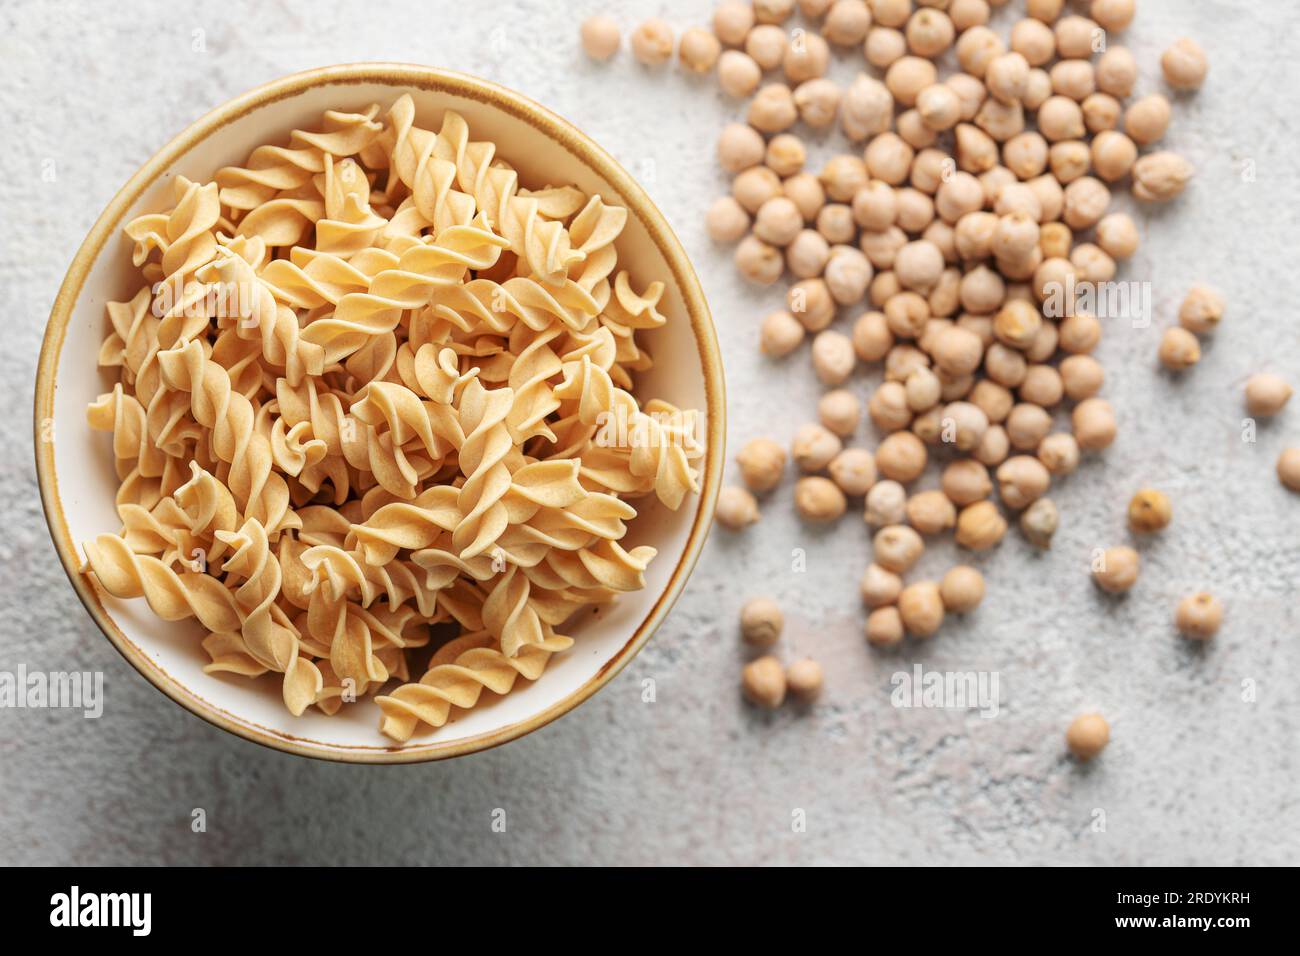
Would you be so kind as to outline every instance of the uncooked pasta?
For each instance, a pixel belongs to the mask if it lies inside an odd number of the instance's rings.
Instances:
[[[293,130],[286,145],[264,145],[203,183],[175,177],[173,207],[126,225],[142,287],[129,301],[111,303],[99,363],[119,380],[88,409],[90,427],[110,433],[119,484],[116,504],[122,528],[85,543],[85,571],[117,599],[141,597],[164,620],[197,619],[210,673],[278,677],[285,705],[296,716],[313,707],[329,715],[368,695],[379,703],[383,732],[398,742],[447,721],[451,712],[540,676],[549,658],[573,645],[562,629],[576,611],[643,587],[654,548],[622,545],[639,498],[653,496],[672,510],[699,487],[700,425],[697,412],[636,398],[632,377],[652,364],[636,333],[664,326],[661,281],[638,287],[615,249],[627,209],[564,184],[529,190],[493,142],[473,140],[464,118],[447,110],[437,132],[417,126],[413,100],[404,95],[386,112],[326,112],[317,131]],[[459,632],[428,655],[432,626],[446,623]]]

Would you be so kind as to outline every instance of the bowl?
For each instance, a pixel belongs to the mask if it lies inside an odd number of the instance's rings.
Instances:
[[[35,448],[39,487],[52,539],[74,589],[104,635],[141,674],[173,700],[218,727],[260,744],[309,757],[364,763],[417,762],[473,753],[515,739],[570,711],[606,684],[633,658],[666,616],[695,564],[710,525],[724,462],[724,385],[717,341],[700,283],[676,236],[641,187],[606,152],[568,122],[516,92],[468,75],[423,66],[374,63],[321,68],[275,80],[220,106],[190,126],[147,161],[110,202],[78,250],[54,303],[40,354],[35,395]],[[540,678],[498,698],[489,692],[475,709],[455,712],[447,725],[397,746],[379,733],[379,708],[369,697],[329,717],[312,708],[297,718],[285,711],[272,674],[253,681],[203,673],[202,628],[193,620],[169,623],[155,617],[143,600],[118,601],[81,573],[81,542],[121,527],[113,505],[117,483],[108,435],[88,428],[85,406],[113,384],[95,360],[107,327],[105,302],[130,298],[141,282],[121,226],[138,214],[167,208],[174,176],[206,181],[220,167],[241,162],[257,144],[282,141],[294,127],[311,128],[326,109],[361,110],[372,102],[387,106],[405,91],[414,97],[419,125],[436,130],[443,110],[452,108],[464,115],[477,138],[490,139],[519,169],[525,185],[566,182],[627,207],[629,219],[617,247],[637,286],[658,278],[667,286],[660,308],[670,322],[644,337],[656,365],[638,379],[637,392],[703,411],[707,451],[700,463],[701,494],[689,497],[676,513],[642,498],[627,540],[658,548],[644,588],[596,611],[586,610],[565,630],[576,639],[571,650],[555,656]]]

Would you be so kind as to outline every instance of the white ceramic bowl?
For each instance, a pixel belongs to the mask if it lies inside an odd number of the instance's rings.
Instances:
[[[569,711],[610,680],[641,648],[679,595],[702,547],[711,519],[724,461],[724,384],[713,326],[696,276],[678,241],[645,193],[611,157],[570,124],[517,93],[473,77],[425,67],[390,64],[357,64],[320,69],[276,80],[221,106],[185,130],[142,167],[111,201],[81,246],[58,294],[44,339],[36,382],[35,427],[37,469],[45,512],[58,553],[80,598],[110,641],[152,683],[187,709],[222,728],[263,744],[307,756],[355,762],[412,762],[470,753],[514,739]],[[569,183],[628,207],[630,215],[619,245],[620,262],[640,285],[657,278],[668,286],[661,308],[671,321],[644,339],[657,363],[638,383],[638,393],[704,411],[708,449],[702,464],[702,490],[675,513],[647,500],[628,537],[632,544],[650,544],[660,550],[647,575],[648,586],[566,629],[577,641],[571,650],[555,657],[537,682],[521,681],[503,698],[487,692],[477,708],[456,712],[447,725],[398,747],[378,733],[378,706],[368,699],[327,718],[313,708],[297,719],[284,710],[274,675],[254,681],[204,674],[201,627],[194,621],[171,623],[156,619],[143,600],[116,601],[80,573],[82,541],[120,528],[113,503],[117,486],[108,436],[88,429],[85,406],[113,382],[95,363],[106,329],[105,302],[129,298],[141,284],[120,227],[135,215],[167,207],[174,175],[205,181],[223,165],[240,163],[257,144],[281,141],[295,127],[312,128],[326,108],[357,110],[376,102],[385,108],[403,92],[412,93],[422,127],[437,129],[443,109],[454,108],[466,117],[476,138],[490,139],[519,168],[524,184]]]

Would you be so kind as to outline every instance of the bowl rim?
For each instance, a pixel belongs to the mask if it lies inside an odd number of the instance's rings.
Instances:
[[[345,763],[390,764],[439,760],[486,750],[524,736],[574,709],[617,675],[648,641],[682,592],[706,540],[721,482],[725,449],[725,384],[715,329],[699,279],[676,235],[644,190],[614,158],[567,120],[514,90],[463,72],[406,63],[362,62],[314,68],[275,79],[231,99],[194,121],[150,158],[113,196],[79,247],[55,298],[40,350],[35,385],[33,436],[37,479],[47,525],[63,568],[86,611],[117,651],[157,689],[201,719],[242,738],[282,752]],[[46,423],[53,423],[58,364],[70,319],[89,273],[132,204],[183,155],[217,131],[251,111],[319,86],[373,84],[446,92],[498,108],[541,131],[610,183],[631,215],[636,216],[663,255],[685,304],[704,374],[707,447],[701,469],[700,502],[685,545],[662,592],[622,648],[580,687],[532,716],[462,740],[411,745],[341,746],[285,735],[221,708],[166,672],[118,627],[101,599],[98,588],[79,570],[82,564],[61,505],[54,459],[54,436],[45,437]]]

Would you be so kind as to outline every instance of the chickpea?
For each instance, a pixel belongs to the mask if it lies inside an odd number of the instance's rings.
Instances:
[[[877,608],[868,615],[865,630],[868,642],[875,646],[885,647],[894,646],[901,642],[904,636],[904,625],[898,608],[892,605]]]
[[[1084,17],[1074,15],[1061,18],[1055,25],[1055,37],[1057,52],[1062,60],[1087,59],[1094,53],[1094,40],[1104,33],[1093,20]]]
[[[1060,218],[1064,205],[1064,192],[1061,186],[1051,174],[1044,174],[1028,181],[1026,184],[1038,200],[1042,212],[1040,222],[1052,221]]]
[[[937,69],[931,61],[915,56],[904,56],[890,65],[885,74],[885,85],[896,101],[906,107],[915,107],[917,96],[921,90],[937,82]]]
[[[1026,4],[1026,15],[1049,24],[1056,20],[1060,15],[1064,6],[1064,0],[1029,0]]]
[[[1027,372],[1028,363],[1022,352],[996,342],[989,346],[984,358],[985,373],[995,382],[1009,388],[1016,388],[1022,383]]]
[[[1081,281],[1095,285],[1111,281],[1116,276],[1117,266],[1114,260],[1097,245],[1090,243],[1082,243],[1074,248],[1070,255],[1070,260],[1079,274]]]
[[[1111,46],[1098,59],[1095,72],[1097,87],[1101,91],[1119,99],[1127,98],[1132,92],[1137,78],[1137,65],[1132,53],[1122,46]]]
[[[992,490],[992,486],[986,466],[973,459],[958,459],[946,466],[941,477],[941,486],[944,493],[955,505],[963,507],[988,497]]]
[[[721,44],[715,35],[708,30],[698,27],[691,27],[683,33],[678,50],[679,61],[690,71],[701,74],[710,72],[717,62],[721,51]]]
[[[792,457],[801,471],[808,473],[822,471],[843,448],[841,439],[822,425],[815,423],[808,423],[798,429],[792,444]]]
[[[1004,422],[1014,404],[1014,398],[1009,389],[986,378],[975,383],[970,394],[970,401],[984,411],[991,424]]]
[[[803,519],[818,522],[829,522],[837,519],[843,515],[847,506],[845,495],[838,486],[829,479],[819,476],[808,476],[800,479],[796,482],[794,496],[796,510]]]
[[[1277,414],[1286,405],[1293,393],[1292,387],[1282,377],[1269,373],[1257,373],[1248,380],[1245,387],[1245,399],[1248,412],[1252,417],[1265,417]]]
[[[778,443],[768,438],[757,438],[750,441],[743,446],[737,458],[744,482],[751,491],[758,493],[769,491],[780,483],[786,463],[786,454],[784,448]]]
[[[959,64],[964,72],[978,79],[985,79],[988,67],[992,61],[1005,52],[1006,48],[1001,39],[986,26],[975,26],[964,32],[956,41],[956,53]]]
[[[1059,515],[1057,507],[1049,498],[1043,497],[1033,502],[1021,515],[1019,522],[1022,532],[1030,543],[1039,548],[1047,549],[1051,547],[1052,538],[1059,524]]]
[[[1177,40],[1162,54],[1160,62],[1165,79],[1171,88],[1182,91],[1199,89],[1204,82],[1208,71],[1208,61],[1204,51],[1194,40],[1184,37]]]
[[[821,275],[829,258],[830,248],[825,239],[814,230],[803,229],[786,248],[786,266],[792,274],[801,279],[812,278]]]
[[[985,0],[952,0],[948,8],[948,13],[956,30],[960,33],[973,27],[986,25],[990,17],[990,4]]]
[[[1006,430],[1003,425],[991,425],[978,446],[972,451],[972,456],[979,462],[988,467],[994,467],[1006,459],[1010,449],[1010,441]]]
[[[782,632],[784,624],[783,614],[776,602],[769,598],[757,597],[749,600],[742,606],[740,618],[741,639],[747,644],[754,647],[770,647],[777,642]]]
[[[1091,760],[1103,750],[1109,741],[1109,726],[1101,715],[1093,713],[1080,716],[1071,723],[1066,734],[1067,746],[1076,759],[1083,761]]]
[[[916,108],[922,121],[927,128],[937,132],[952,129],[961,118],[961,102],[956,92],[948,85],[941,83],[935,83],[921,90],[916,99]]]
[[[1130,547],[1120,546],[1106,549],[1094,563],[1093,578],[1097,585],[1109,593],[1121,593],[1129,591],[1137,580],[1140,562],[1138,553]]]
[[[1280,454],[1276,464],[1276,474],[1283,485],[1292,491],[1300,492],[1300,448],[1287,448]]]
[[[782,62],[782,67],[787,79],[793,84],[798,85],[810,80],[824,77],[829,64],[829,47],[819,34],[803,32],[796,40],[787,46]]]
[[[1050,142],[1081,139],[1086,132],[1082,109],[1078,103],[1066,96],[1052,95],[1038,108],[1038,131]]]
[[[956,508],[949,498],[940,490],[930,490],[917,493],[907,500],[906,515],[910,525],[923,535],[935,535],[954,526],[956,519]]]
[[[866,362],[875,362],[881,360],[894,345],[894,338],[889,329],[886,317],[881,312],[868,312],[861,315],[854,324],[852,336],[855,351],[860,359]]]
[[[1062,140],[1050,146],[1049,161],[1052,172],[1059,182],[1067,186],[1067,209],[1069,193],[1068,187],[1087,173],[1091,166],[1091,153],[1088,145],[1081,140]]]
[[[1020,450],[1029,451],[1035,449],[1052,428],[1052,416],[1040,406],[1028,403],[1019,403],[1014,406],[1008,414],[1005,425],[1009,441],[1012,447]]]
[[[706,230],[713,241],[729,243],[738,241],[749,229],[750,219],[743,207],[732,197],[726,196],[715,200],[706,214]]]
[[[895,481],[887,479],[876,482],[868,491],[865,500],[864,520],[869,526],[880,527],[900,524],[905,520],[906,492],[902,485]]]
[[[892,125],[894,113],[894,100],[886,86],[877,80],[862,73],[854,81],[843,94],[840,103],[840,118],[843,131],[854,142],[886,132]]]
[[[1039,20],[1031,19],[1022,19],[1013,26],[1010,37],[1010,46],[1012,50],[1021,54],[1031,66],[1040,67],[1049,62],[1056,53],[1056,39],[1051,28]]]
[[[1038,458],[1025,455],[1017,455],[1009,458],[999,466],[996,475],[999,485],[999,493],[1002,500],[1012,510],[1021,510],[1045,494],[1050,486],[1050,472]]]
[[[1045,259],[1068,257],[1074,239],[1072,230],[1065,223],[1055,222],[1042,223],[1039,233],[1039,249]]]
[[[874,458],[870,452],[861,448],[848,448],[835,457],[828,467],[831,478],[845,495],[859,497],[867,495],[876,482],[876,469]]]
[[[979,260],[991,255],[993,238],[1000,220],[994,213],[978,211],[963,215],[957,223],[954,232],[955,243],[959,257],[968,262]]]
[[[914,149],[895,133],[885,132],[874,137],[864,152],[866,170],[872,178],[879,179],[893,186],[899,186],[905,182],[915,155]],[[853,197],[851,193],[846,198]]]
[[[905,587],[898,597],[898,608],[905,630],[915,637],[930,637],[939,630],[944,616],[944,607],[939,586],[933,582],[923,581]]]
[[[1143,488],[1133,495],[1129,503],[1127,511],[1129,527],[1136,533],[1152,533],[1162,530],[1169,525],[1172,518],[1172,508],[1168,498],[1160,491],[1149,488]]]
[[[1033,304],[1020,300],[1012,300],[1007,302],[997,314],[994,321],[994,333],[999,342],[1016,349],[1023,350],[1030,346],[1041,328],[1043,319],[1040,311]],[[1003,380],[1001,384],[1012,385],[1012,383]]]
[[[841,333],[831,330],[825,330],[818,333],[812,344],[812,363],[819,380],[828,385],[838,385],[843,383],[852,372],[856,359],[851,340]]]
[[[672,56],[674,41],[673,30],[663,19],[653,18],[639,25],[631,35],[630,44],[634,57],[643,64],[649,66],[657,66],[663,64]]]
[[[956,29],[950,17],[939,9],[920,9],[906,23],[905,35],[911,50],[919,56],[932,59],[937,57],[954,44]]]
[[[864,45],[864,53],[868,63],[883,71],[907,53],[906,39],[901,31],[884,27],[870,27]]]
[[[774,357],[783,357],[794,351],[801,343],[806,334],[804,326],[788,312],[778,311],[769,314],[763,321],[760,332],[760,349],[765,354]]]
[[[751,235],[741,240],[736,249],[735,262],[740,273],[749,281],[759,285],[770,285],[780,278],[784,267],[783,259],[780,250]]]
[[[924,470],[928,457],[924,443],[912,433],[905,431],[895,431],[882,440],[876,452],[876,464],[881,474],[888,478],[904,483],[915,480]]]
[[[1094,66],[1086,59],[1059,60],[1051,69],[1049,75],[1054,93],[1061,95],[1080,103],[1095,91],[1096,87]]]
[[[840,105],[841,92],[838,86],[831,80],[820,76],[801,83],[794,89],[793,94],[796,107],[803,122],[814,129],[826,128],[834,123]]]
[[[962,509],[958,516],[955,535],[957,544],[968,549],[978,551],[987,550],[997,545],[1005,534],[1007,523],[993,503],[987,500],[981,500],[969,505]]]
[[[748,98],[757,89],[762,79],[762,68],[746,53],[735,49],[723,51],[718,60],[718,74],[720,86],[726,94],[738,99]]]
[[[753,235],[771,245],[783,247],[787,246],[802,232],[803,220],[797,207],[792,201],[784,196],[776,196],[763,203],[754,219]]]
[[[1179,321],[1181,326],[1194,333],[1201,334],[1213,331],[1221,321],[1226,307],[1223,297],[1213,289],[1203,285],[1196,285],[1191,288],[1181,304],[1179,311]]]
[[[830,295],[835,302],[842,305],[850,305],[862,300],[873,276],[873,269],[871,263],[863,253],[850,246],[838,245],[830,250],[823,277]]]
[[[918,368],[910,374],[904,384],[908,406],[915,413],[923,412],[935,406],[940,401],[942,386],[937,376],[929,368]]]
[[[1169,101],[1161,94],[1152,94],[1141,98],[1132,103],[1125,112],[1124,121],[1125,131],[1134,142],[1142,146],[1150,145],[1163,138],[1171,118],[1171,107]]]
[[[906,244],[897,253],[894,264],[894,270],[902,286],[906,289],[925,291],[931,290],[937,282],[944,269],[944,261],[941,251],[932,243],[926,240],[918,240]]]
[[[724,0],[715,10],[713,17],[713,32],[722,43],[730,47],[738,47],[743,45],[745,38],[754,25],[753,5],[742,0]]]
[[[1221,627],[1223,615],[1223,605],[1216,597],[1206,591],[1183,598],[1178,604],[1175,617],[1175,622],[1178,629],[1185,637],[1195,640],[1207,640],[1213,637]]]
[[[1087,130],[1095,134],[1105,131],[1117,131],[1124,110],[1116,98],[1106,93],[1094,92],[1084,98],[1081,106]]]
[[[725,527],[731,530],[739,530],[758,521],[760,516],[756,499],[749,491],[738,486],[724,486],[719,493],[715,513],[716,519]]]
[[[765,166],[755,166],[740,172],[732,182],[732,195],[748,213],[753,214],[769,199],[782,194],[782,184],[780,178],[770,169]]]
[[[1081,449],[1085,451],[1095,451],[1109,446],[1114,440],[1117,429],[1113,411],[1108,402],[1096,397],[1081,401],[1072,412],[1072,422],[1073,432]]]
[[[1107,31],[1120,32],[1126,29],[1130,24],[1135,14],[1136,0],[1092,0],[1090,12],[1093,20]]]
[[[988,94],[986,85],[977,78],[966,73],[958,72],[943,80],[958,96],[961,106],[961,119],[966,122],[973,120]]]
[[[1019,104],[1024,94],[1029,75],[1030,65],[1023,55],[1017,52],[1000,54],[988,63],[984,77],[985,83],[990,95],[1003,104]]]
[[[836,0],[826,14],[822,31],[825,38],[833,44],[840,46],[854,46],[864,41],[872,19],[871,14],[863,0]]]
[[[902,588],[902,580],[898,575],[873,562],[869,564],[862,578],[860,588],[864,604],[870,608],[878,608],[895,603]]]
[[[1004,144],[1002,152],[1003,163],[1020,179],[1029,179],[1040,174],[1046,169],[1049,155],[1047,142],[1038,132],[1023,132],[1013,137]]]
[[[580,31],[581,43],[586,54],[594,60],[607,60],[617,52],[621,43],[621,34],[617,21],[607,15],[595,15],[583,21]]]
[[[1036,111],[1053,93],[1052,83],[1050,75],[1046,70],[1037,67],[1030,70],[1021,100],[1023,107],[1028,110]]]
[[[786,680],[788,691],[800,702],[806,704],[811,703],[819,697],[823,689],[824,679],[822,667],[814,660],[806,658],[794,662],[787,667]]]
[[[1085,354],[1075,354],[1064,358],[1058,366],[1065,394],[1070,400],[1079,401],[1093,397],[1099,393],[1104,380],[1104,369],[1094,358]]]
[[[827,284],[822,279],[814,278],[795,282],[787,292],[787,308],[809,331],[818,332],[830,325],[835,315],[836,305],[830,294]]]
[[[905,573],[917,562],[924,550],[924,543],[917,531],[907,525],[890,525],[880,529],[873,537],[873,545],[875,562],[887,570],[900,575]]]
[[[752,0],[756,20],[760,24],[778,24],[783,22],[792,15],[795,5],[795,0]]]
[[[762,86],[751,102],[747,116],[750,125],[765,133],[775,133],[785,131],[798,120],[798,113],[790,87],[780,83],[773,83]]]
[[[758,65],[764,71],[772,70],[780,66],[788,50],[789,44],[785,31],[779,27],[771,24],[760,24],[751,30],[745,39],[744,50]]]
[[[1179,326],[1174,326],[1165,330],[1158,349],[1158,357],[1162,364],[1172,371],[1183,371],[1197,363],[1201,356],[1199,341],[1191,332]]]
[[[1025,130],[1024,108],[1018,103],[1006,104],[989,97],[981,106],[974,119],[975,124],[997,142],[1004,142]]]
[[[982,574],[976,569],[967,565],[957,565],[947,571],[939,584],[940,594],[945,611],[952,613],[967,613],[976,609],[985,595],[985,583]]]
[[[746,124],[730,123],[725,127],[718,141],[717,152],[720,164],[724,170],[730,173],[738,173],[763,162],[766,145],[761,135],[754,129]]]
[[[900,113],[896,121],[896,131],[902,140],[910,146],[919,150],[933,147],[938,140],[939,132],[927,125],[919,110],[920,98],[918,93],[918,106]]]
[[[827,393],[819,400],[818,407],[819,419],[824,426],[840,437],[847,437],[855,431],[861,416],[861,404],[856,395],[846,389],[836,389]]]
[[[826,202],[825,192],[819,179],[810,173],[801,172],[785,180],[781,188],[782,194],[793,201],[798,208],[806,223],[815,221]]]
[[[1063,381],[1058,370],[1049,365],[1039,364],[1032,364],[1027,369],[1025,378],[1018,390],[1020,400],[1047,408],[1051,408],[1060,402],[1064,394]]]
[[[779,134],[766,144],[764,163],[780,177],[790,177],[800,172],[806,160],[806,149],[801,140],[790,134]]]
[[[942,439],[962,451],[969,451],[978,446],[989,426],[989,421],[985,412],[977,405],[964,401],[952,401],[944,407],[942,414]]]
[[[1062,320],[1059,327],[1059,346],[1065,351],[1076,354],[1085,354],[1093,350],[1101,339],[1101,326],[1096,317],[1081,311]]]
[[[779,661],[774,656],[765,656],[746,664],[742,670],[742,690],[746,698],[752,703],[768,709],[776,709],[783,703],[787,690],[785,672]]]
[[[1144,201],[1163,202],[1171,200],[1180,194],[1194,173],[1194,167],[1184,158],[1171,152],[1163,151],[1145,155],[1137,160],[1132,169],[1133,182],[1132,191],[1135,197]]]
[[[982,174],[994,168],[997,164],[999,153],[998,147],[994,139],[978,127],[967,123],[961,123],[956,127],[955,137],[958,166],[965,171],[977,174]]]

